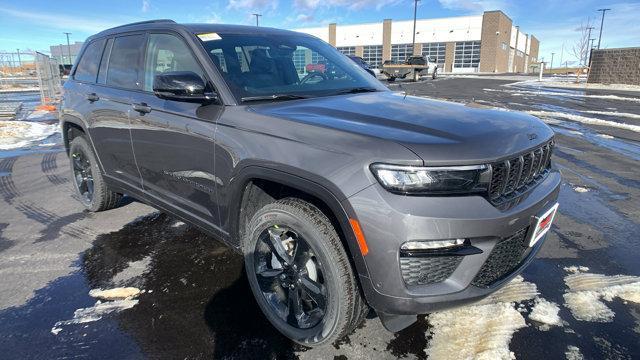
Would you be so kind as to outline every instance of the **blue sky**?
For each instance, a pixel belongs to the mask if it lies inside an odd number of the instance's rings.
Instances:
[[[82,41],[88,36],[103,29],[124,23],[157,18],[170,18],[180,22],[213,22],[243,24],[253,24],[255,20],[250,13],[262,13],[261,25],[285,28],[294,28],[325,25],[332,22],[346,24],[381,21],[384,17],[398,20],[412,18],[413,0],[246,0],[196,1],[157,0],[103,1],[42,1],[24,0],[11,2],[0,1],[0,50],[30,49],[48,51],[48,46],[67,42],[62,32],[72,32],[71,41]],[[564,42],[564,60],[572,60],[571,49],[580,35],[576,30],[590,18],[591,24],[596,27],[596,36],[600,22],[600,14],[595,10],[604,7],[613,9],[606,14],[602,47],[617,47],[640,46],[640,1],[553,0],[523,1],[489,0],[423,0],[419,3],[418,18],[435,18],[461,15],[480,14],[485,10],[502,9],[524,32],[534,34],[541,42],[541,56],[550,61],[552,51],[556,53],[555,62],[557,67]]]

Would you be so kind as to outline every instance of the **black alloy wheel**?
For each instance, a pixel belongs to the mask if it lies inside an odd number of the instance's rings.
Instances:
[[[94,182],[90,160],[82,149],[77,149],[71,154],[74,178],[79,194],[81,195],[83,202],[89,203],[93,200],[94,192]]]
[[[328,292],[324,284],[324,271],[313,250],[310,246],[295,230],[283,225],[274,225],[261,232],[254,253],[255,258],[254,265],[259,287],[265,299],[273,311],[281,320],[298,329],[308,329],[321,322],[326,312]]]

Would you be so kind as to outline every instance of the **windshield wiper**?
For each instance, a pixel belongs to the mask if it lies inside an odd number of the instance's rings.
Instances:
[[[349,94],[360,93],[371,92],[375,92],[379,91],[378,89],[370,87],[353,87],[355,88],[350,88],[336,91],[334,94]]]
[[[285,100],[304,99],[308,98],[308,96],[292,94],[273,94],[271,95],[252,96],[246,97],[242,97],[241,100],[243,102],[260,101],[271,100]]]

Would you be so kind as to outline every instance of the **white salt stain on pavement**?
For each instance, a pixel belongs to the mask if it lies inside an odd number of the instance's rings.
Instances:
[[[619,275],[610,276],[599,274],[594,274],[583,272],[577,272],[566,276],[564,280],[569,289],[564,295],[565,306],[570,310],[572,314],[577,320],[597,322],[611,322],[616,315],[607,305],[604,301],[611,301],[618,298],[626,302],[631,302],[640,304],[640,277],[635,276]]]
[[[525,112],[528,114],[545,118],[561,118],[586,124],[605,126],[627,130],[636,132],[640,132],[640,126],[631,124],[617,122],[595,118],[578,115],[574,114],[558,112],[544,111],[533,110]]]
[[[509,349],[509,343],[514,333],[519,329],[527,326],[523,315],[516,309],[516,303],[535,298],[539,294],[536,285],[525,281],[519,275],[503,288],[495,293],[474,305],[429,314],[428,320],[432,327],[430,331],[432,336],[426,351],[428,357],[436,359],[511,359],[515,356]]]
[[[11,121],[0,121],[0,150],[5,150],[16,149],[28,146],[32,144],[45,139],[57,132],[59,127],[57,124],[46,124],[33,122]]]
[[[62,331],[64,326],[75,324],[80,324],[98,321],[104,316],[112,313],[116,313],[133,307],[138,304],[139,300],[135,299],[141,292],[139,289],[131,287],[129,288],[117,288],[105,290],[99,289],[90,290],[89,295],[93,297],[105,300],[114,300],[105,302],[98,300],[92,307],[76,309],[72,319],[56,322],[51,331],[52,334],[57,335]]]

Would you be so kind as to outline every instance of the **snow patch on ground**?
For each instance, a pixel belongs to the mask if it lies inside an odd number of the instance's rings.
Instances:
[[[28,146],[45,139],[57,132],[60,127],[56,124],[45,124],[33,122],[11,121],[0,121],[0,150],[5,150],[16,149]]]
[[[171,227],[176,228],[181,227],[185,225],[187,225],[183,222],[178,220],[179,221],[176,221],[173,225],[172,223]]]
[[[624,113],[617,112],[615,111],[580,111],[583,113],[598,115],[611,116],[620,117],[624,117],[634,119],[640,119],[640,114]]]
[[[640,103],[640,98],[628,97],[621,96],[615,95],[604,95],[588,94],[580,93],[573,91],[574,92],[553,91],[548,89],[542,90],[535,90],[513,89],[498,89],[484,88],[483,91],[492,92],[504,92],[509,93],[514,96],[561,96],[568,97],[591,98],[611,100],[627,101]]]
[[[578,272],[566,276],[564,280],[570,291],[564,294],[565,305],[576,319],[584,321],[603,322],[611,322],[616,314],[603,301],[611,301],[615,298],[619,298],[626,302],[632,302],[640,304],[640,277],[621,275],[610,276],[583,272]]]
[[[98,298],[104,300],[122,300],[134,298],[140,294],[140,289],[133,287],[119,287],[121,288],[116,288],[104,290],[100,289],[94,289],[88,292],[91,297]]]
[[[584,358],[579,348],[575,346],[571,345],[568,345],[565,354],[566,360],[583,360]]]
[[[533,308],[530,315],[529,314],[529,319],[533,320],[542,324],[544,324],[540,329],[547,330],[552,326],[562,326],[562,321],[559,315],[560,307],[555,303],[542,298],[536,298]]]
[[[503,288],[495,293],[474,305],[430,314],[428,320],[432,326],[430,331],[432,336],[425,353],[431,358],[438,359],[513,359],[514,355],[509,349],[509,343],[516,330],[527,326],[522,314],[518,311],[515,303],[532,299],[538,295],[537,288],[535,284],[524,281],[519,275]]]
[[[569,267],[564,267],[564,270],[567,272],[572,273],[585,272],[589,271],[589,268],[585,266],[567,266]]]
[[[588,117],[567,113],[558,112],[542,111],[527,111],[528,114],[547,118],[562,118],[586,124],[606,126],[616,128],[628,130],[636,132],[640,132],[640,126],[631,124],[621,123],[595,118]]]
[[[591,191],[588,188],[579,186],[575,186],[577,187],[574,187],[574,191],[578,192],[579,193],[585,193]]]
[[[133,307],[138,304],[138,300],[132,299],[127,299],[123,300],[119,300],[110,302],[105,302],[97,301],[93,307],[77,309],[74,313],[73,319],[56,322],[51,331],[55,336],[61,331],[63,326],[75,324],[79,324],[98,321],[104,316],[111,313],[116,313]]]

